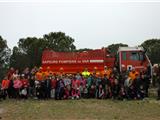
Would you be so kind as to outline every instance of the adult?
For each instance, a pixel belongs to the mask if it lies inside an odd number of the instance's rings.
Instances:
[[[88,78],[90,75],[90,73],[86,67],[82,73],[82,75],[84,78]]]

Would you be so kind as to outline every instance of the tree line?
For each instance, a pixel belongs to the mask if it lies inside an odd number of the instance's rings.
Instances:
[[[40,66],[41,64],[41,59],[43,50],[48,49],[53,50],[59,52],[68,52],[79,51],[83,51],[92,50],[89,48],[76,49],[75,43],[74,45],[75,40],[71,37],[62,32],[50,32],[49,34],[45,34],[42,38],[32,37],[28,37],[19,39],[17,46],[14,46],[12,51],[7,44],[7,40],[6,40],[0,36],[0,79],[2,79],[2,76],[3,78],[6,71],[9,67],[13,67],[21,70],[25,68],[25,67],[29,67],[31,68],[35,66]],[[140,45],[138,46],[143,46],[147,51],[147,53],[153,65],[155,63],[160,63],[160,49],[159,51],[160,45],[160,39],[150,39],[145,41]],[[112,44],[107,46],[109,49],[111,53],[116,53],[117,49],[121,46],[128,46],[127,44],[119,43],[115,44]]]

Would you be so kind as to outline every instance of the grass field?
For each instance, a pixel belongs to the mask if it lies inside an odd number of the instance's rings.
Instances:
[[[156,101],[156,100],[152,98],[153,99],[149,99],[141,101],[132,101],[100,100],[92,99],[70,100],[65,100],[61,101],[49,100],[44,101],[44,100],[38,101],[40,100],[12,100],[0,101],[0,116],[2,120],[51,120],[58,119],[63,120],[61,119],[70,120],[82,120],[80,119],[89,120],[100,120],[98,119],[105,120],[160,120],[160,101]]]

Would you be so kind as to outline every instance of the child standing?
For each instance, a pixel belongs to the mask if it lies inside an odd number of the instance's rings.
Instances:
[[[15,91],[14,92],[14,98],[19,98],[20,97],[20,93],[19,95],[20,91],[21,87],[22,89],[22,81],[20,80],[20,76],[16,76],[18,77],[15,77],[13,83],[15,84],[13,86]]]
[[[27,99],[28,97],[28,93],[29,83],[27,77],[26,79],[23,73],[21,77],[23,78],[21,78],[22,84],[21,93],[20,91],[21,98]]]
[[[2,81],[1,89],[2,91],[2,95],[3,99],[6,99],[8,93],[7,93],[9,86],[10,81],[6,78],[8,77],[5,77]]]
[[[53,75],[52,77],[51,82],[51,98],[55,98],[55,94],[56,84],[56,79]]]

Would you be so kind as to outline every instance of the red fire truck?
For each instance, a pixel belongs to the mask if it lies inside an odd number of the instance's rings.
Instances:
[[[133,67],[139,71],[139,70],[144,69],[149,65],[151,65],[150,61],[145,53],[144,49],[141,47],[120,47],[118,50],[116,55],[111,54],[107,48],[98,49],[80,52],[56,52],[51,50],[47,50],[43,51],[42,58],[42,66],[45,71],[48,66],[49,66],[53,72],[57,72],[61,69],[62,70],[63,68],[63,72],[67,73],[71,73],[82,72],[86,67],[89,71],[93,71],[93,70],[95,67],[100,71],[104,70],[104,66],[111,67],[118,67],[121,72],[122,68],[123,67],[127,69],[132,69]]]

